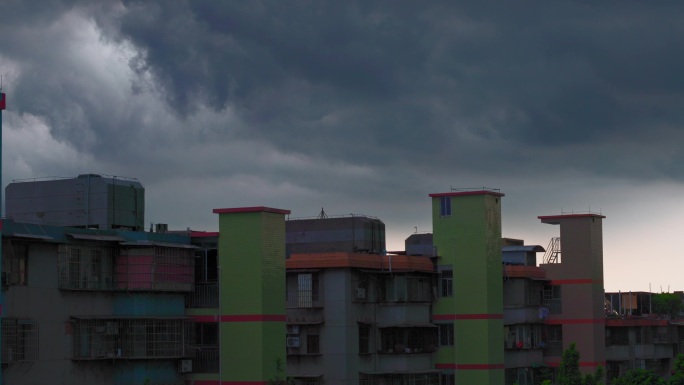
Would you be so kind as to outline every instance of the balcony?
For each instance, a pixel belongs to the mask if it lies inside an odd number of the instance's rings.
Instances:
[[[198,373],[219,373],[220,353],[218,346],[214,345],[209,345],[205,346],[195,346],[195,356],[193,360],[193,372]]]
[[[192,339],[192,332],[191,323],[185,319],[174,319],[106,318],[74,318],[72,322],[72,360],[136,359],[177,358],[189,357],[194,353],[188,343]]]
[[[542,323],[548,316],[549,311],[545,308],[537,306],[538,307],[512,308],[508,308],[504,309],[504,325],[523,324]]]
[[[217,282],[204,282],[202,283],[195,283],[193,292],[189,293],[186,297],[186,307],[191,308],[218,308],[218,298],[219,294]]]

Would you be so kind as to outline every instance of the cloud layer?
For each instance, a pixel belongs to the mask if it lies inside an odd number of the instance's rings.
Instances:
[[[262,204],[292,209],[295,216],[314,216],[323,205],[330,214],[361,213],[377,216],[387,222],[394,248],[415,228],[430,231],[427,194],[455,187],[493,186],[508,193],[503,232],[546,245],[546,229],[535,231],[536,215],[556,213],[563,209],[602,209],[612,229],[633,230],[628,223],[610,221],[644,202],[652,191],[682,191],[684,93],[683,6],[676,2],[648,4],[631,0],[614,5],[585,2],[547,3],[524,7],[513,3],[463,4],[399,1],[261,1],[239,2],[191,1],[45,1],[39,6],[16,0],[4,4],[0,19],[0,64],[9,103],[5,116],[3,180],[92,172],[137,177],[148,187],[148,221],[170,222],[173,227],[213,227],[212,207]],[[622,249],[606,242],[607,283],[612,282],[608,267]],[[659,218],[675,221],[673,210],[664,210]],[[624,193],[647,187],[641,196]],[[665,201],[676,206],[674,194],[667,194]]]

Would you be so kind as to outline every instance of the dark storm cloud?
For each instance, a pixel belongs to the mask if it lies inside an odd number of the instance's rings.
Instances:
[[[681,7],[626,3],[614,6],[574,3],[552,4],[524,7],[506,2],[494,6],[401,2],[234,2],[195,1],[189,2],[125,2],[126,10],[116,20],[118,38],[129,40],[139,49],[138,66],[153,73],[171,108],[181,116],[193,115],[202,104],[215,109],[235,108],[250,128],[244,135],[270,141],[280,148],[359,162],[395,163],[397,150],[409,152],[413,163],[436,158],[449,167],[469,160],[478,153],[464,137],[470,135],[486,139],[499,138],[502,144],[532,151],[545,147],[607,143],[615,138],[632,137],[637,141],[667,134],[681,138],[682,51],[683,31],[680,25]],[[491,148],[482,155],[490,160],[469,167],[495,168],[501,149]],[[611,172],[620,172],[618,163]]]
[[[44,119],[57,139],[67,141],[76,148],[113,162],[126,156],[131,165],[145,156],[142,146],[180,148],[179,140],[219,144],[236,139],[266,143],[274,150],[310,156],[312,161],[324,160],[381,169],[388,178],[412,171],[415,175],[451,172],[542,174],[567,169],[607,175],[640,174],[644,177],[683,177],[678,164],[683,152],[671,146],[682,139],[682,80],[684,29],[680,23],[684,10],[678,3],[623,2],[611,5],[586,2],[539,3],[534,5],[393,1],[288,1],[217,2],[213,1],[44,1],[39,8],[17,0],[4,5],[0,18],[2,41],[0,54],[16,62],[22,70],[12,94],[15,111],[30,113]],[[69,14],[95,21],[103,45],[131,44],[132,54],[126,60],[134,75],[112,88],[84,72],[67,45],[81,34],[69,28]],[[200,117],[209,112],[234,114],[233,122],[204,124]],[[187,133],[159,138],[160,126],[185,128]],[[141,102],[152,95],[166,102],[166,112]],[[121,88],[132,98],[139,98],[122,107]],[[635,156],[644,159],[634,166]]]

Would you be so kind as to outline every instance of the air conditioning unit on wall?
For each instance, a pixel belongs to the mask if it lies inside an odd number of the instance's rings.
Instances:
[[[365,299],[366,297],[366,289],[364,288],[358,287],[360,288],[356,288],[356,298],[359,299]]]
[[[179,361],[178,366],[178,372],[181,373],[187,373],[192,372],[192,360],[188,359],[184,359]]]
[[[299,333],[299,325],[287,325],[287,334],[294,335],[298,335]]]
[[[287,347],[290,348],[296,348],[300,347],[300,338],[298,337],[287,337],[286,344]]]

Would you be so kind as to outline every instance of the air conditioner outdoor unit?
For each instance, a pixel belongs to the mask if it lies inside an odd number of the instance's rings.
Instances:
[[[290,348],[296,348],[300,347],[300,341],[299,337],[287,337],[286,344],[287,347]]]
[[[179,361],[178,368],[178,372],[181,373],[187,373],[192,372],[192,360],[190,359],[184,359]]]
[[[300,334],[299,333],[299,325],[287,325],[287,334],[296,335]]]
[[[357,288],[356,289],[356,298],[359,299],[365,299],[366,297],[366,289],[364,288],[359,288],[361,287]]]

